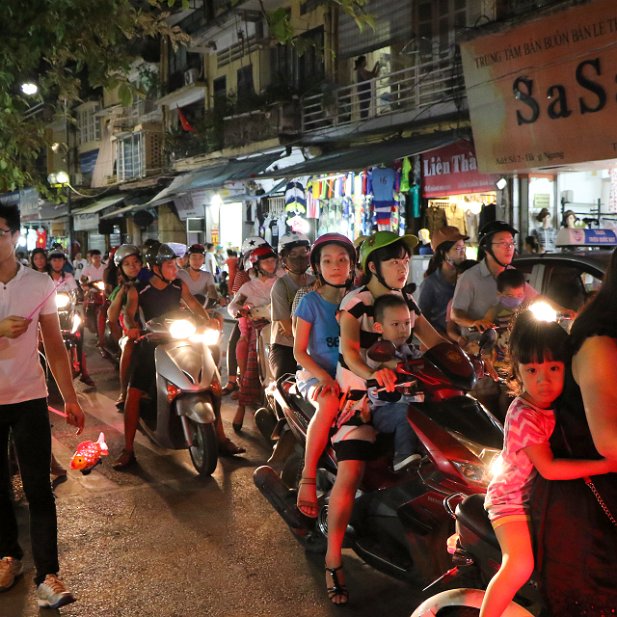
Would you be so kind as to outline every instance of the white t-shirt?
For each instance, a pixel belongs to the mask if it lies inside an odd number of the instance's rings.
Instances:
[[[74,276],[69,273],[63,273],[63,278],[56,280],[52,278],[57,292],[71,292],[76,291],[78,287]]]
[[[81,273],[81,277],[86,276],[89,282],[103,281],[103,273],[107,267],[102,263],[98,268],[91,264],[86,265],[83,269]]]
[[[53,314],[57,312],[55,300],[55,285],[51,278],[46,274],[21,266],[14,278],[5,284],[0,284],[0,320],[12,315],[27,317],[34,311],[31,324],[23,335],[15,339],[3,338],[0,350],[0,405],[7,405],[47,397],[47,391],[44,374],[38,355],[38,327],[39,315]]]

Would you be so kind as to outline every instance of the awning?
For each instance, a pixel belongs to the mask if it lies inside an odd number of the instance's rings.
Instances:
[[[126,193],[117,193],[117,194],[100,199],[83,208],[72,211],[73,219],[73,227],[75,231],[93,231],[98,230],[98,226],[100,218],[99,212],[116,204],[123,202],[126,197]]]
[[[459,132],[449,131],[451,132],[428,134],[410,138],[392,140],[387,142],[378,142],[370,145],[360,146],[322,155],[296,165],[262,174],[262,177],[287,178],[339,172],[360,170],[381,163],[388,163],[409,156],[417,155],[427,151],[453,143],[461,138]]]
[[[170,185],[155,196],[147,205],[154,206],[173,200],[175,196],[196,190],[221,188],[225,182],[243,180],[256,177],[263,172],[279,158],[281,153],[277,152],[239,160],[232,159],[195,170],[177,177],[173,181]]]
[[[83,208],[78,209],[72,211],[72,214],[76,215],[91,214],[95,214],[106,208],[110,207],[125,200],[126,194],[115,194],[115,195],[106,197],[96,201]]]

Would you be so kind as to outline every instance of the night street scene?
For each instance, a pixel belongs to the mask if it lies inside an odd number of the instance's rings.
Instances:
[[[0,34],[0,617],[59,615],[82,617],[303,617],[342,614],[358,617],[607,617],[617,615],[617,126],[617,4],[612,0],[196,0],[6,0]]]

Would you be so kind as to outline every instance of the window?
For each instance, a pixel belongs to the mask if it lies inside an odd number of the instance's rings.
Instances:
[[[243,67],[237,71],[237,94],[239,99],[245,97],[250,97],[254,96],[254,90],[253,75],[252,64],[247,66]]]
[[[100,119],[96,115],[100,108],[99,102],[91,102],[77,109],[77,121],[79,140],[80,145],[91,142],[99,141],[101,137]]]
[[[118,141],[117,173],[119,181],[124,181],[145,176],[145,168],[144,141],[142,133],[136,133],[119,140]]]
[[[322,80],[325,74],[323,57],[324,31],[321,27],[310,31],[301,36],[303,53],[299,54],[296,45],[278,45],[271,50],[271,82],[273,86],[286,86],[288,89],[303,92],[319,84]]]
[[[548,280],[545,293],[550,298],[560,305],[566,308],[578,311],[587,300],[590,295],[599,288],[602,281],[592,274],[583,270],[578,265],[564,265],[551,266],[547,272]]]

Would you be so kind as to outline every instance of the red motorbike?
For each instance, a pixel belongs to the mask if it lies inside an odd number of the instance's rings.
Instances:
[[[453,344],[443,343],[429,350],[420,358],[400,364],[397,368],[399,388],[413,394],[414,401],[408,404],[407,419],[418,437],[424,455],[419,462],[398,473],[392,470],[393,440],[391,435],[379,435],[377,442],[377,458],[368,463],[356,500],[344,543],[371,566],[390,575],[423,585],[434,579],[449,562],[445,541],[453,533],[454,523],[442,503],[453,493],[468,495],[485,492],[490,478],[490,465],[502,448],[503,428],[500,422],[475,399],[466,394],[473,386],[480,371],[460,348]],[[315,408],[297,393],[293,378],[285,376],[278,381],[275,393],[279,422],[272,437],[279,439],[271,461],[284,460],[280,475],[270,466],[259,467],[254,474],[255,484],[307,549],[323,550],[328,531],[327,524],[328,499],[337,473],[336,456],[331,448],[321,457],[317,478],[320,511],[316,522],[303,516],[296,508],[296,488],[302,469],[307,427]],[[368,353],[380,363],[394,356],[391,344],[381,342]]]
[[[105,289],[105,285],[103,281],[94,281],[96,282],[81,284],[84,291],[84,299],[83,303],[86,326],[90,332],[97,336],[97,346],[102,347],[105,339],[106,316],[109,303],[106,296]]]

